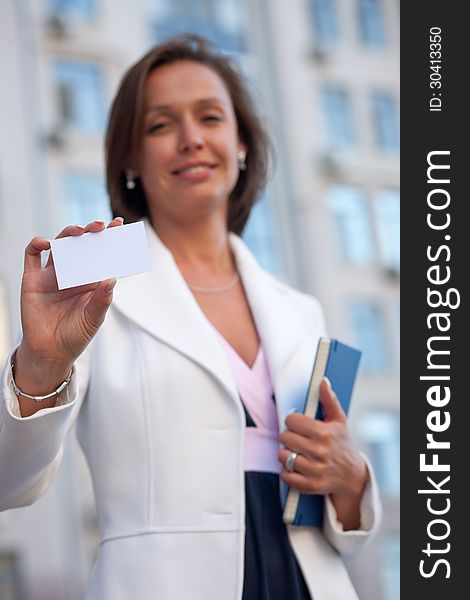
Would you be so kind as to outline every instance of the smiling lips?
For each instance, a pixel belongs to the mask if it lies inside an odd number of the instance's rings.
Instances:
[[[215,164],[207,162],[193,162],[182,165],[171,172],[175,175],[180,175],[185,177],[190,176],[198,175],[199,176],[203,175],[208,176],[210,171],[215,168]]]

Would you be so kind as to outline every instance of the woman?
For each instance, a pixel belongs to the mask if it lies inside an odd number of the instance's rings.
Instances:
[[[323,382],[320,395],[327,419],[322,423],[292,412],[302,407],[318,337],[324,334],[323,314],[316,300],[292,289],[264,273],[239,237],[267,174],[267,139],[242,80],[227,60],[199,37],[186,36],[155,47],[125,74],[113,105],[106,138],[108,188],[114,213],[128,222],[144,218],[155,271],[122,280],[113,292],[115,279],[58,292],[51,258],[43,270],[39,256],[51,246],[45,238],[35,237],[26,248],[21,298],[23,338],[4,370],[4,404],[0,427],[0,504],[3,509],[31,503],[47,489],[60,464],[66,436],[74,421],[93,479],[102,539],[87,598],[116,600],[132,598],[191,599],[348,599],[357,597],[337,552],[352,554],[369,538],[377,523],[378,503],[370,469],[350,440],[346,421],[333,391]],[[323,528],[283,526],[278,479],[304,492],[325,494],[326,506]],[[85,226],[67,226],[58,237],[101,231],[106,224],[96,221]],[[121,226],[123,219],[117,216],[108,227]]]

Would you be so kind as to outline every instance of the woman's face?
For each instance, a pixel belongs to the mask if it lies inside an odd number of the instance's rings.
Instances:
[[[150,73],[145,86],[144,111],[144,131],[136,166],[144,188],[152,221],[159,222],[165,217],[173,221],[189,221],[217,213],[225,221],[229,195],[236,183],[239,175],[237,153],[245,147],[239,139],[236,119],[231,99],[222,79],[210,68],[200,63],[185,60],[160,67]]]

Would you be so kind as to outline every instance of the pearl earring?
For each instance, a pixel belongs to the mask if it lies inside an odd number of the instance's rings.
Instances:
[[[240,171],[244,171],[247,169],[246,160],[246,153],[244,150],[240,150],[237,155],[238,165],[238,167]]]
[[[135,187],[134,174],[132,169],[127,169],[126,172],[126,187],[128,190],[132,190],[136,188]]]

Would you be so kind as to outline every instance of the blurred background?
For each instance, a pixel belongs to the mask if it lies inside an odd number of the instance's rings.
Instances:
[[[111,218],[103,178],[103,135],[108,109],[122,73],[152,45],[178,32],[195,32],[212,39],[222,51],[236,55],[274,139],[277,155],[277,169],[273,180],[253,212],[243,237],[265,268],[284,281],[319,298],[325,310],[330,334],[363,349],[363,358],[350,415],[353,436],[375,465],[384,504],[384,519],[379,536],[348,566],[361,600],[398,600],[399,588],[399,0],[132,0],[0,0],[0,74],[2,85],[0,100],[0,358],[2,364],[20,332],[18,299],[24,247],[35,234],[53,238],[64,225]],[[52,488],[33,506],[0,513],[0,600],[76,600],[82,598],[100,539],[87,467],[72,432],[61,470]]]

